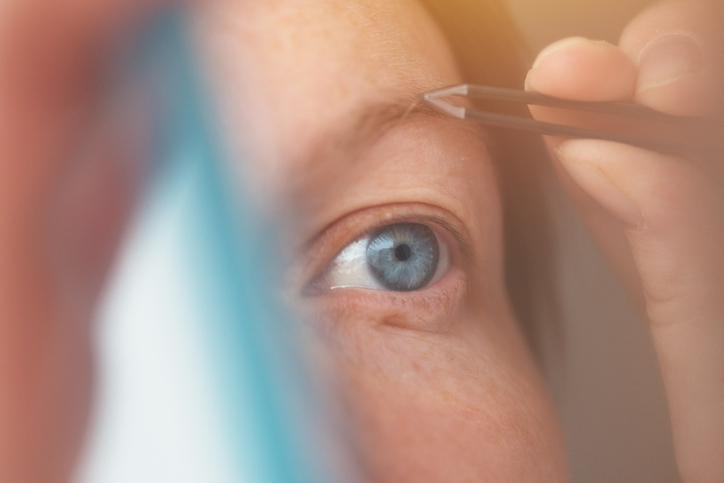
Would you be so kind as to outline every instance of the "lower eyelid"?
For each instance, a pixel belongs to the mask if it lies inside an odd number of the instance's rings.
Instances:
[[[385,326],[420,331],[442,333],[448,331],[463,303],[467,290],[467,282],[464,272],[457,268],[451,267],[438,282],[419,291],[407,292],[394,292],[369,289],[351,288],[330,292],[315,303],[322,319],[331,324],[338,325],[341,331],[345,325],[360,323],[380,327]]]

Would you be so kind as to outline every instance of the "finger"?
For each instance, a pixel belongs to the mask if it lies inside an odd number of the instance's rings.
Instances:
[[[621,50],[627,54],[638,70],[635,97],[636,101],[666,113],[681,115],[706,115],[721,114],[724,110],[724,91],[721,87],[724,79],[724,4],[715,0],[676,0],[658,4],[645,11],[630,23],[623,32],[619,43]]]
[[[724,193],[718,181],[681,159],[611,142],[588,140],[569,140],[556,146],[556,155],[576,184],[606,210],[621,221],[643,289],[648,319],[661,367],[670,409],[677,459],[684,481],[721,481],[724,471],[721,455],[724,451],[724,345],[724,296],[724,254],[721,249],[724,238]]]
[[[619,219],[606,209],[574,180],[561,162],[554,155],[553,162],[555,170],[567,195],[571,199],[585,226],[590,233],[598,248],[602,252],[610,267],[624,288],[629,300],[642,318],[646,319],[646,311],[644,295],[639,274],[634,262],[629,243],[623,228],[624,224]],[[546,143],[551,151],[555,152],[555,148],[562,140],[547,139]]]
[[[590,101],[619,101],[632,99],[635,93],[636,81],[636,70],[629,57],[617,47],[607,43],[578,37],[573,37],[555,42],[541,52],[526,78],[526,89],[562,98]],[[614,271],[627,289],[630,298],[639,309],[643,311],[643,305],[639,277],[632,263],[632,257],[619,220],[604,209],[573,181],[560,163],[556,163],[556,170],[568,195],[573,201],[585,224],[608,259]],[[536,106],[529,106],[535,119],[567,125],[577,125],[587,123],[587,127],[598,128],[591,119],[581,119],[575,114],[567,111]],[[545,141],[551,150],[564,139],[548,136]]]
[[[572,37],[555,42],[540,52],[526,79],[526,90],[541,92],[556,97],[568,99],[590,101],[608,101],[630,99],[635,94],[636,78],[636,70],[630,59],[617,47],[601,41],[595,41],[579,37]]]
[[[637,75],[635,67],[628,56],[619,48],[606,42],[589,40],[581,37],[572,37],[555,42],[541,51],[527,75],[525,84],[526,90],[538,92],[559,98],[586,101],[622,101],[631,100],[635,93]],[[572,110],[530,105],[529,108],[534,118],[547,122],[584,127],[590,129],[612,129],[606,123],[612,120],[594,114]],[[547,137],[549,144],[553,146],[563,138]],[[622,119],[615,119],[620,124]]]
[[[667,392],[678,464],[684,481],[724,481],[724,464],[719,456],[724,453],[724,362],[720,348],[724,345],[724,325],[720,316],[724,311],[724,264],[720,248],[724,243],[724,189],[719,178],[708,171],[719,172],[715,164],[704,164],[603,141],[548,139],[566,173],[561,177],[597,240],[622,273],[630,262],[637,276]],[[648,10],[628,26],[621,40],[621,49],[604,58],[579,41],[577,57],[584,57],[608,67],[596,70],[600,80],[584,71],[588,60],[565,63],[555,57],[576,58],[564,49],[549,51],[529,74],[527,85],[545,93],[584,100],[635,100],[660,111],[681,115],[708,115],[721,113],[722,99],[722,31],[721,3],[698,1],[662,3]],[[621,67],[616,72],[613,57],[624,55],[635,68],[633,87],[630,70]],[[613,247],[621,234],[627,239],[629,258]],[[536,117],[551,115],[550,111],[532,110]],[[599,212],[604,212],[620,224],[613,223]]]
[[[719,247],[724,243],[722,185],[689,163],[679,163],[675,172],[661,174],[668,182],[657,180],[655,171],[649,177],[672,191],[666,192],[670,203],[664,232],[651,238],[650,244],[662,250],[658,264],[650,256],[641,260],[651,272],[652,281],[660,285],[651,289],[650,317],[653,323],[652,332],[667,392],[678,465],[684,481],[724,481],[724,464],[720,456],[724,453],[724,364],[721,348],[724,343],[723,299],[724,269]],[[638,70],[635,100],[663,112],[681,115],[718,115],[724,111],[724,93],[721,88],[724,71],[724,7],[719,1],[671,1],[659,4],[643,13],[627,26],[620,40],[621,49],[631,58]],[[632,242],[634,250],[649,238]],[[669,259],[668,270],[661,269]]]

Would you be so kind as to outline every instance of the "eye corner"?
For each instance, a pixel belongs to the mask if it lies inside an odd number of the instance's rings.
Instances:
[[[317,297],[323,295],[330,290],[327,283],[326,279],[325,272],[323,272],[318,274],[302,286],[300,293],[301,296],[305,298],[310,298]]]

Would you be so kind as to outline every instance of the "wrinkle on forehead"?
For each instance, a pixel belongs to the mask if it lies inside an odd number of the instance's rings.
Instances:
[[[370,104],[384,104],[396,99],[411,98],[421,92],[459,81],[459,75],[446,39],[426,11],[413,0],[322,0],[240,1],[224,1],[206,16],[203,32],[210,55],[210,70],[216,73],[214,81],[224,102],[220,107],[229,136],[255,161],[247,176],[270,188],[281,183],[296,160],[303,159],[345,120]]]

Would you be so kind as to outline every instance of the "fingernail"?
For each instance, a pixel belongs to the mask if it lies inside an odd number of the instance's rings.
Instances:
[[[703,58],[698,44],[690,37],[683,35],[670,35],[659,39],[648,45],[643,51],[639,64],[639,69],[637,93],[653,88],[664,86],[689,75],[699,72],[703,66]]]
[[[592,151],[586,143],[591,141],[583,140],[564,141],[553,149],[561,164],[576,184],[603,207],[625,224],[636,227],[641,225],[642,215],[640,209],[634,201],[618,187],[612,181],[600,167],[586,160],[586,153]]]

